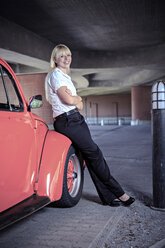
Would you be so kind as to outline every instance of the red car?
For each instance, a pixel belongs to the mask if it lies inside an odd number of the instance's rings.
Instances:
[[[42,105],[42,96],[38,95],[30,98],[29,103],[27,102],[19,84],[18,79],[9,65],[0,57],[0,230],[12,223],[30,214],[52,202],[54,204],[63,207],[71,207],[78,203],[81,196],[82,191],[84,174],[83,169],[83,161],[79,152],[74,149],[70,140],[66,137],[54,131],[49,130],[47,125],[44,120],[31,112],[31,109],[41,107]]]

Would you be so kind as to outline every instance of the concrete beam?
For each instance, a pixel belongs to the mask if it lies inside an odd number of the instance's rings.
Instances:
[[[16,52],[9,50],[5,50],[7,49],[0,48],[0,56],[5,60],[11,63],[20,64],[22,64],[28,66],[37,68],[43,71],[43,72],[47,72],[49,68],[49,62],[44,61],[40,59],[36,58],[26,55]]]
[[[26,29],[20,26],[1,17],[0,18],[0,48],[14,52],[18,54],[29,56],[31,58],[35,58],[40,60],[49,61],[52,50],[54,48],[54,44],[51,42],[45,39]],[[23,60],[21,61],[22,63],[20,64],[26,64],[25,62],[28,60]]]

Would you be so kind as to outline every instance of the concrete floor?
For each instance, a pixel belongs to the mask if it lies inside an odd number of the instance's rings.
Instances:
[[[90,178],[87,169],[85,171],[85,179],[83,193],[81,200],[74,208],[65,209],[47,207],[34,214],[10,227],[1,232],[0,237],[0,248],[34,248],[38,247],[45,248],[129,248],[147,248],[151,246],[161,248],[165,247],[165,231],[164,227],[165,221],[165,212],[161,211],[155,211],[150,208],[152,204],[152,141],[150,124],[140,126],[90,126],[92,135],[95,141],[101,148],[109,166],[110,166],[111,172],[127,192],[136,198],[135,203],[128,208],[124,207],[120,207],[114,208],[102,205]],[[158,243],[161,239],[161,244]]]

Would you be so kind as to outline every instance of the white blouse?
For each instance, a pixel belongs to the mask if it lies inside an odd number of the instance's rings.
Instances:
[[[61,101],[57,94],[57,91],[60,87],[65,86],[71,91],[72,95],[73,96],[77,96],[75,87],[72,82],[70,76],[62,72],[59,68],[55,68],[53,71],[48,74],[47,79],[48,93],[50,101],[52,106],[53,114],[53,118],[65,112],[67,112],[75,108],[75,106],[66,104]]]

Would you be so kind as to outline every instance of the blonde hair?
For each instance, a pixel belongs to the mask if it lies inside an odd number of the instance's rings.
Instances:
[[[49,71],[45,79],[45,92],[46,100],[51,104],[50,98],[48,92],[48,79],[51,71],[55,69],[57,66],[55,62],[55,59],[57,59],[62,55],[71,55],[71,51],[70,50],[67,46],[63,44],[60,44],[56,46],[53,50],[51,56],[50,62],[50,66]]]

